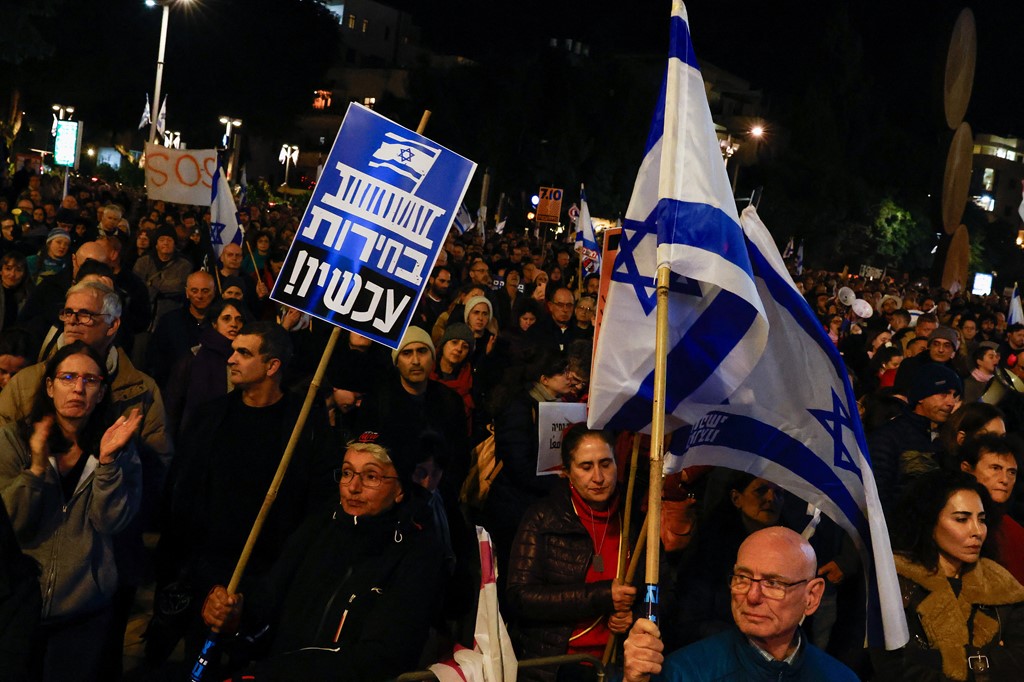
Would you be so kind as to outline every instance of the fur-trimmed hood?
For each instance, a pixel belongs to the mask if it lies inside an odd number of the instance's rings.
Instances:
[[[966,680],[968,676],[967,659],[968,645],[973,652],[988,644],[999,636],[1000,622],[975,606],[999,607],[1024,602],[1024,587],[1003,567],[988,559],[982,559],[963,574],[960,595],[955,596],[947,577],[897,554],[895,561],[898,574],[929,593],[917,604],[916,611],[930,645],[942,654],[943,675],[956,680]],[[968,621],[973,618],[973,636],[968,643]],[[910,604],[912,594],[904,589],[904,607]]]

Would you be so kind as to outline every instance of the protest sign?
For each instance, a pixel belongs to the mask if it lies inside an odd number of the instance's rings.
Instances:
[[[346,115],[271,295],[277,301],[397,349],[473,174],[476,164],[354,102]]]
[[[148,142],[145,147],[146,155],[145,173],[147,194],[150,199],[189,205],[209,205],[211,200],[212,179],[217,167],[217,159],[216,150],[183,150],[171,149]]]
[[[540,402],[538,406],[538,432],[539,444],[537,470],[537,475],[555,474],[562,470],[561,451],[562,434],[569,425],[586,421],[586,403]]]

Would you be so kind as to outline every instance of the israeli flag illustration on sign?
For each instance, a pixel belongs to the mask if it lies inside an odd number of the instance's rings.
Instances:
[[[397,349],[475,170],[477,164],[355,102],[347,112],[270,298],[391,347]]]

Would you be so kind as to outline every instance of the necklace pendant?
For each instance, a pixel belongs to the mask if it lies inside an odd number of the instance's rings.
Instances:
[[[595,553],[592,559],[592,563],[594,570],[598,573],[603,573],[605,569],[603,558],[600,554]]]

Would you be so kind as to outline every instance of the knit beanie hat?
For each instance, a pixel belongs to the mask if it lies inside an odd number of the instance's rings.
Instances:
[[[928,339],[929,343],[936,339],[943,339],[948,341],[953,345],[955,350],[959,350],[960,343],[960,339],[955,330],[947,326],[938,326],[930,335]]]
[[[53,228],[48,232],[46,239],[47,244],[52,241],[59,238],[70,240],[70,236],[68,232],[60,228]]]
[[[397,359],[400,352],[408,345],[416,342],[423,343],[429,349],[432,359],[434,359],[434,346],[430,334],[423,329],[414,325],[409,326],[401,340],[398,348],[392,351],[392,359],[394,364],[397,364]]]
[[[487,305],[490,317],[493,318],[493,308],[491,302],[484,296],[475,296],[466,301],[463,314],[465,322],[468,324],[470,311],[478,304],[483,303]]]
[[[912,407],[924,399],[939,393],[945,393],[951,389],[961,394],[963,390],[962,383],[958,375],[951,369],[941,364],[932,362],[926,362],[914,370],[910,387],[908,391],[908,404]]]
[[[436,348],[438,354],[442,353],[445,345],[448,341],[455,340],[460,340],[464,341],[469,345],[470,353],[475,352],[475,338],[471,330],[466,324],[456,322],[448,325],[445,330],[444,335]]]

